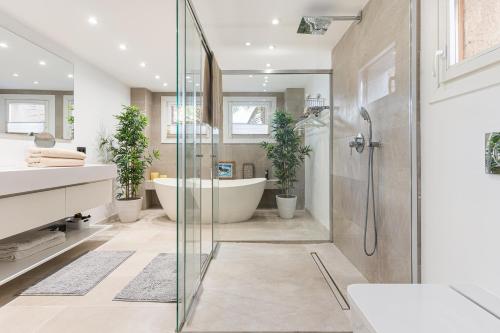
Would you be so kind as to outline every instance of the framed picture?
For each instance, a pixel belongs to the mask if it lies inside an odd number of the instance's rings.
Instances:
[[[218,173],[219,179],[232,179],[234,178],[235,166],[235,161],[219,161],[218,166]]]

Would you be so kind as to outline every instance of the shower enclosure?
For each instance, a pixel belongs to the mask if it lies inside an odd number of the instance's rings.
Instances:
[[[200,283],[211,259],[214,247],[213,240],[213,223],[218,214],[218,183],[216,171],[218,130],[212,116],[212,54],[205,40],[190,2],[185,0],[177,0],[177,7],[177,44],[177,189],[177,328],[179,332],[191,307],[195,300]],[[202,211],[208,211],[210,216],[202,215]]]
[[[211,90],[210,66],[212,55],[189,0],[178,0],[178,215],[178,329],[183,325],[211,257],[214,242],[332,243],[370,282],[391,283],[419,282],[419,200],[418,101],[418,53],[417,36],[418,0],[369,0],[362,10],[362,19],[348,26],[342,38],[332,43],[331,68],[307,70],[224,70],[219,122],[212,122],[205,117]],[[278,109],[284,109],[294,117],[303,144],[312,146],[313,154],[298,173],[296,185],[298,220],[279,219],[275,207],[276,181],[271,164],[259,143],[271,139],[272,113]],[[221,175],[243,181],[247,178],[266,178],[266,186],[254,216],[247,221],[223,223],[217,219],[219,207],[231,202],[219,203],[218,186],[223,187],[233,180],[218,179],[220,163],[224,165]],[[207,204],[213,208],[210,226],[201,222],[202,207]],[[213,20],[211,34],[220,33],[219,20]],[[327,42],[327,37],[301,35],[300,38],[317,38],[318,43]],[[212,195],[207,199],[202,195],[209,186]],[[329,107],[315,113],[314,106]],[[225,10],[220,15],[232,15]],[[343,27],[332,22],[332,27]],[[211,13],[220,13],[210,7]]]
[[[266,183],[253,216],[245,220],[232,223],[224,223],[223,219],[214,225],[214,237],[217,241],[226,242],[234,241],[255,242],[328,242],[332,241],[331,224],[331,183],[330,179],[331,159],[331,70],[287,70],[283,71],[233,70],[223,71],[223,85],[222,136],[219,143],[219,155],[221,160],[232,163],[234,170],[232,178],[241,181],[247,178],[264,179]],[[300,138],[300,144],[311,147],[311,152],[302,165],[297,169],[295,182],[291,193],[297,196],[295,217],[285,220],[278,215],[276,195],[279,194],[278,177],[272,161],[266,155],[266,151],[261,145],[264,141],[273,142],[272,122],[276,110],[285,110],[292,118],[296,133]],[[226,203],[221,202],[221,208]]]

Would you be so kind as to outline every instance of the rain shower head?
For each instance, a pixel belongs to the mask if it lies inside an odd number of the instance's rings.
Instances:
[[[310,16],[304,16],[301,20],[297,33],[302,34],[322,35],[326,33],[332,21],[332,19],[328,17],[316,16],[318,17]]]
[[[303,16],[300,22],[297,32],[299,34],[324,35],[327,31],[332,21],[356,21],[360,22],[362,18],[362,13],[356,16]]]

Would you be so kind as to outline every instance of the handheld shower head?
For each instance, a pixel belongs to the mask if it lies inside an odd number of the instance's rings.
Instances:
[[[371,146],[372,143],[372,123],[371,118],[366,108],[362,107],[361,107],[359,111],[362,118],[369,123],[369,139],[368,141]]]
[[[359,111],[360,113],[360,114],[364,120],[370,123],[371,123],[371,118],[367,110],[365,109],[367,108],[361,107]]]

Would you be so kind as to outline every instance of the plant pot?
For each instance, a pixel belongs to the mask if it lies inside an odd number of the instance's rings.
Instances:
[[[116,206],[119,218],[120,218],[121,222],[126,223],[134,222],[138,220],[141,211],[142,205],[142,198],[138,198],[136,199],[131,199],[127,200],[119,199],[115,201]]]
[[[276,198],[279,214],[280,217],[284,219],[293,219],[296,208],[297,196],[291,196],[277,195]]]

